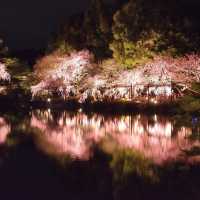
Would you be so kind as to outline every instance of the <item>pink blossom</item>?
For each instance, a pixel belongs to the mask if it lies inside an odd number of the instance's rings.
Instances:
[[[2,144],[6,142],[7,137],[11,130],[11,129],[10,125],[6,122],[4,118],[0,117],[0,144]]]
[[[140,97],[142,94],[151,93],[157,96],[161,96],[164,95],[168,97],[173,94],[172,82],[185,87],[189,87],[191,83],[200,81],[200,56],[195,54],[187,55],[183,57],[176,58],[168,57],[157,57],[152,61],[131,70],[126,70],[111,71],[109,75],[99,68],[97,69],[95,64],[91,62],[91,54],[87,51],[79,51],[81,52],[74,53],[69,56],[65,56],[57,58],[56,67],[44,74],[41,82],[37,85],[32,87],[32,92],[33,96],[38,95],[46,90],[49,92],[53,91],[58,93],[64,98],[68,98],[71,96],[75,97],[82,103],[89,99],[90,101],[116,100],[129,99],[130,97],[130,87],[134,86],[134,97]],[[150,87],[148,91],[146,89],[149,84],[154,84],[156,87]]]
[[[7,72],[5,64],[0,63],[0,79],[6,81],[10,81],[11,77],[9,73]]]
[[[69,97],[71,92],[72,93],[77,92],[77,85],[80,84],[83,79],[88,73],[88,71],[90,67],[90,63],[92,58],[91,54],[87,51],[79,51],[81,52],[74,53],[69,56],[58,57],[57,59],[56,68],[54,69],[49,70],[48,73],[47,73],[43,75],[43,79],[40,83],[35,86],[34,85],[31,89],[33,96],[37,95],[43,92],[43,90],[52,90],[56,91],[62,95],[64,97]]]

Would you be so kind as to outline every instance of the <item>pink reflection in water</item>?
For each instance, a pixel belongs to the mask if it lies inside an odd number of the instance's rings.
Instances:
[[[11,130],[10,124],[9,126],[8,124],[5,120],[4,118],[0,117],[0,145],[6,142],[7,137]]]
[[[71,157],[75,158],[84,159],[89,159],[91,155],[91,146],[95,143],[93,142],[98,142],[98,140],[100,136],[100,134],[94,134],[99,132],[97,130],[95,131],[91,128],[89,123],[90,123],[86,118],[81,120],[77,117],[72,118],[64,116],[63,116],[58,120],[58,124],[56,125],[52,125],[50,121],[46,120],[51,118],[51,117],[48,111],[42,114],[48,118],[45,118],[39,119],[34,115],[32,116],[31,125],[34,127],[38,128],[44,133],[43,137],[49,145],[51,145],[52,149],[50,151],[54,150],[54,153],[59,154],[68,153]],[[50,150],[49,149],[45,149],[48,151]],[[96,123],[98,123],[97,120]],[[84,124],[83,126],[81,125]]]
[[[44,145],[40,145],[42,149],[47,151],[47,146],[53,148],[54,153],[58,154],[65,153],[70,155],[71,157],[81,159],[89,159],[92,155],[92,146],[96,144],[102,146],[100,142],[105,143],[114,144],[119,148],[130,148],[138,151],[155,162],[161,164],[166,161],[179,159],[183,159],[182,151],[191,149],[194,145],[199,145],[199,142],[189,140],[188,137],[192,135],[192,129],[184,127],[175,128],[173,121],[164,117],[160,117],[156,115],[150,118],[142,115],[132,116],[127,116],[107,118],[101,115],[92,115],[92,117],[88,117],[87,115],[81,113],[71,116],[67,113],[63,111],[62,115],[55,120],[50,110],[45,112],[37,111],[32,114],[31,126],[40,129],[42,132],[42,140],[46,141],[40,144],[46,144]]]

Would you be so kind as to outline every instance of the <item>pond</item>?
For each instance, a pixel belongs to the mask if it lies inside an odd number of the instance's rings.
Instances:
[[[1,112],[0,117],[0,193],[2,199],[88,199],[110,199],[108,200],[128,199],[200,199],[200,193],[199,189],[200,183],[200,118],[196,116],[167,116],[155,113],[149,114],[142,113],[124,114],[115,114],[88,112],[83,112],[81,109],[76,111],[64,111],[48,109],[44,110],[35,109],[16,113],[12,112]]]

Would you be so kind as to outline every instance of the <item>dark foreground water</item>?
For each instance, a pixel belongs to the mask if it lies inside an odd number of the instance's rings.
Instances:
[[[64,199],[75,200],[103,200],[134,199],[138,200],[142,199],[171,200],[169,199],[193,200],[200,199],[200,118],[193,116],[166,116],[158,114],[147,115],[143,114],[123,115],[105,115],[93,113],[84,114],[81,110],[76,112],[62,111],[54,111],[50,110],[34,110],[29,112],[19,113],[0,113],[0,199],[18,200],[27,200],[50,199],[60,200]]]

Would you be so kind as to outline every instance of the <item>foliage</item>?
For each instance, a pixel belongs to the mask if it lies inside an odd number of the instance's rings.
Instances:
[[[199,92],[199,94],[196,96],[193,95],[195,94],[189,94],[183,97],[181,101],[179,103],[181,110],[182,110],[189,113],[198,112],[200,112],[200,85],[199,83],[193,83],[191,88],[193,88],[191,89],[197,92]]]
[[[151,161],[146,158],[141,154],[133,151],[133,150],[129,149],[131,150],[123,150],[116,152],[113,154],[113,158],[110,164],[111,168],[112,168],[114,173],[114,177],[116,181],[122,181],[126,179],[132,175],[135,175],[140,177],[144,179],[147,179],[152,181],[156,181],[157,177],[155,176]]]
[[[116,62],[124,67],[129,68],[146,63],[147,62],[156,56],[171,56],[175,57],[198,52],[199,50],[200,38],[199,33],[200,25],[198,21],[198,5],[196,5],[194,1],[187,2],[183,0],[176,2],[172,0],[167,1],[159,0],[123,0],[115,1],[113,6],[107,5],[101,0],[91,0],[88,10],[83,13],[73,16],[67,21],[51,44],[49,46],[49,51],[52,52],[56,51],[60,53],[70,53],[75,50],[89,49],[94,54],[96,59],[101,61],[105,58],[114,58]]]
[[[200,103],[199,99],[195,98],[191,96],[185,96],[182,100],[180,104],[181,109],[186,112],[192,112],[190,113],[200,111]]]
[[[53,42],[49,46],[50,52],[55,51],[55,50],[62,53],[69,53],[73,50],[89,49],[98,59],[103,57],[107,55],[112,55],[108,47],[112,35],[111,32],[111,22],[109,10],[105,5],[102,0],[92,0],[89,7],[87,11],[82,14],[72,16],[64,26]]]
[[[86,37],[86,41],[87,47],[94,51],[95,54],[101,57],[106,53],[101,52],[104,51],[102,50],[107,51],[109,50],[107,45],[110,38],[110,27],[109,20],[107,14],[107,9],[104,4],[102,0],[93,0],[92,2],[91,0],[91,5],[86,14],[85,13],[84,23],[83,25],[86,32],[87,32]]]
[[[155,55],[161,54],[174,56],[183,54],[191,51],[195,51],[198,49],[199,37],[196,33],[197,24],[195,24],[195,20],[191,20],[193,16],[187,12],[184,14],[181,9],[186,7],[183,1],[175,2],[172,0],[166,2],[161,0],[152,1],[154,0],[129,0],[127,4],[126,4],[113,15],[113,26],[112,31],[114,39],[110,45],[110,47],[113,52],[113,57],[126,66],[133,66],[139,63],[143,63],[147,60]]]
[[[48,53],[52,51],[55,53],[60,54],[69,54],[76,49],[72,46],[74,45],[70,45],[69,42],[68,43],[65,39],[61,38],[57,38],[56,40],[50,43],[49,42],[48,49],[47,53]]]

